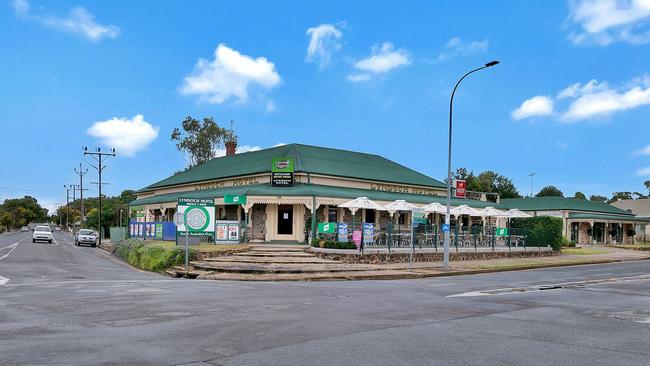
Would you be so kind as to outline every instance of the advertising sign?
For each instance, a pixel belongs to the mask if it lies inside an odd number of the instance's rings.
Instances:
[[[345,223],[338,223],[337,228],[338,226],[338,241],[345,242],[349,241],[348,240],[348,225]]]
[[[239,204],[243,205],[246,204],[246,199],[247,199],[246,195],[237,195],[227,194],[225,195],[224,196],[224,203],[227,204]]]
[[[217,224],[216,227],[216,240],[217,242],[222,241],[227,241],[228,239],[228,225],[226,224]]]
[[[232,220],[217,220],[216,222],[215,243],[220,244],[229,244],[238,243],[240,239],[240,222]]]
[[[272,186],[293,186],[294,180],[294,158],[273,158],[272,161],[271,178]]]
[[[318,231],[316,232],[321,233],[334,234],[336,231],[336,224],[334,223],[318,223]]]
[[[163,224],[161,223],[156,223],[155,226],[155,238],[159,240],[162,240],[163,238]]]
[[[177,235],[184,236],[186,233],[191,236],[197,236],[214,235],[215,229],[215,212],[214,199],[190,198],[179,198],[178,201],[177,212],[184,214],[184,223],[178,226]]]
[[[449,232],[450,230],[450,225],[446,224],[442,224],[441,229],[441,231],[445,232]]]
[[[360,230],[354,230],[353,233],[353,241],[357,247],[357,249],[359,249],[361,245],[362,235],[362,231]]]
[[[465,180],[455,180],[455,196],[461,198],[465,197],[466,193],[466,189],[467,183]]]
[[[499,227],[495,228],[495,235],[498,236],[508,236],[508,228],[497,228]]]
[[[232,225],[232,224],[228,226],[228,240],[238,242],[239,240],[239,225]]]
[[[363,228],[363,240],[364,244],[372,244],[374,240],[374,224],[372,223],[364,223]]]

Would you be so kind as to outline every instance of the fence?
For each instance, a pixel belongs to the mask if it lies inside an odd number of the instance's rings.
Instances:
[[[389,252],[396,248],[409,248],[420,249],[431,248],[437,251],[444,246],[444,233],[439,225],[421,224],[414,227],[412,234],[409,225],[396,225],[389,223],[380,229],[375,228],[373,223],[371,228],[367,227],[368,224],[360,223],[331,223],[336,228],[327,233],[319,232],[316,238],[327,241],[340,241],[355,242],[358,248],[386,248]],[[491,250],[521,248],[532,247],[526,243],[527,233],[525,229],[511,228],[498,233],[495,227],[488,227],[481,225],[473,225],[469,227],[450,226],[450,247],[456,251],[472,249],[476,251],[487,249]],[[536,247],[540,249],[539,243]]]

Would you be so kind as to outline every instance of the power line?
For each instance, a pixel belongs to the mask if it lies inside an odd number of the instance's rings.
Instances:
[[[73,169],[76,174],[79,175],[80,181],[79,187],[81,204],[81,223],[80,227],[84,229],[85,213],[84,207],[83,192],[84,190],[88,190],[83,188],[83,176],[88,173],[88,169],[83,170],[82,168],[82,164],[80,162],[78,171],[76,168]]]
[[[102,204],[102,172],[105,167],[102,161],[104,157],[116,156],[115,150],[113,147],[110,151],[110,153],[105,153],[101,152],[100,148],[96,148],[95,152],[89,152],[87,147],[83,147],[84,155],[90,155],[98,162],[97,166],[91,165],[97,170],[99,179],[98,185],[99,189],[99,204],[98,225],[100,233],[99,234],[99,240],[98,245],[101,246],[102,240],[102,233],[101,218],[103,209]]]

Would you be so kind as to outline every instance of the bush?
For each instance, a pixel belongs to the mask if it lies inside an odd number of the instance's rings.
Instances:
[[[563,243],[562,228],[562,219],[554,217],[540,216],[537,217],[512,219],[511,223],[511,227],[524,229],[526,232],[526,246],[550,246],[553,250],[558,251],[561,249]]]
[[[632,237],[630,236],[635,236],[636,234],[636,233],[635,229],[627,229],[626,231],[626,235]]]
[[[563,236],[562,239],[562,247],[566,247],[568,248],[575,247],[576,245],[576,243],[567,239],[567,238]]]
[[[327,248],[332,249],[357,249],[356,245],[352,242],[344,242],[329,240],[324,240],[326,241],[321,241],[318,243],[311,244],[315,247]]]
[[[179,247],[168,249],[153,245],[146,245],[142,241],[130,239],[118,242],[115,246],[113,254],[121,258],[126,261],[131,265],[135,267],[154,272],[162,272],[167,269],[176,265],[184,264],[184,249]],[[189,256],[190,261],[196,259],[196,251],[190,247]]]

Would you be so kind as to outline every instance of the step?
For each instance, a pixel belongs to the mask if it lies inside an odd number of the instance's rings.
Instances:
[[[299,264],[249,263],[227,262],[192,262],[193,267],[200,270],[215,272],[255,273],[306,273],[329,272],[350,272],[365,271],[382,270],[379,266],[355,264],[353,265],[339,263],[335,264]]]
[[[252,281],[317,281],[340,280],[377,280],[406,279],[421,278],[426,276],[413,272],[389,270],[377,270],[372,271],[338,272],[334,273],[328,272],[298,274],[292,273],[261,273],[257,274],[247,273],[211,273],[199,276],[198,279],[213,280]]]
[[[266,252],[305,252],[306,247],[281,247],[261,246],[251,246],[253,247],[249,247],[249,251]]]
[[[267,256],[269,257],[261,256],[235,255],[230,256],[207,258],[203,259],[204,262],[230,262],[253,263],[270,263],[287,264],[296,263],[309,264],[332,263],[341,263],[333,260],[322,259],[317,257],[302,257],[280,256]]]
[[[303,252],[273,252],[263,251],[265,252],[259,251],[249,251],[245,252],[241,252],[236,254],[249,256],[268,257],[317,257],[314,255],[309,253]]]
[[[170,270],[175,273],[174,277],[179,277],[196,278],[200,275],[204,275],[209,273],[209,271],[198,269],[191,267],[190,266],[189,271],[186,272],[185,267],[183,266],[175,266]],[[169,270],[167,270],[166,272],[171,271]]]

